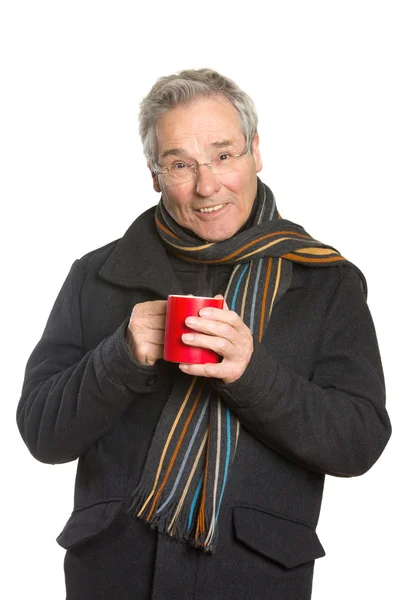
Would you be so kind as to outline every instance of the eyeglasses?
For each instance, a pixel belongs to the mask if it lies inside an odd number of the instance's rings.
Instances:
[[[191,180],[197,175],[197,171],[200,166],[207,166],[210,171],[216,175],[223,175],[234,171],[237,167],[237,160],[248,153],[249,149],[247,147],[241,154],[232,154],[228,152],[222,153],[216,158],[209,162],[198,164],[200,163],[191,164],[181,160],[177,161],[170,166],[160,167],[159,171],[154,171],[155,174],[164,176],[172,182],[179,183]]]

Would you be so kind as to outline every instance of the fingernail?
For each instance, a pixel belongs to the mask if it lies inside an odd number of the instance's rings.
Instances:
[[[209,316],[210,314],[210,310],[206,308],[202,309],[201,309],[199,313],[201,317],[202,316]]]
[[[182,340],[185,341],[193,341],[194,337],[194,335],[192,334],[182,334]]]

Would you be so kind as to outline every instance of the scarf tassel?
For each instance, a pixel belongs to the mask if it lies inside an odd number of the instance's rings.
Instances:
[[[158,513],[158,507],[163,505],[165,499],[161,496],[157,504],[150,517],[148,516],[151,510],[153,498],[150,499],[145,509],[142,512],[142,508],[152,490],[143,488],[139,485],[133,493],[133,500],[128,511],[141,520],[149,525],[150,529],[155,529],[164,535],[173,538],[182,543],[188,544],[207,553],[211,553],[215,550],[218,534],[216,523],[214,523],[213,534],[209,535],[212,524],[205,513],[203,520],[204,531],[199,531],[201,528],[200,507],[198,506],[196,510],[196,517],[191,519],[191,523],[189,524],[191,509],[184,502],[176,516],[176,513],[179,508],[179,501],[173,500]]]

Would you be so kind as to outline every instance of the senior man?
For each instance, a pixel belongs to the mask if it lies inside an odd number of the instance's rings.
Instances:
[[[320,510],[325,474],[348,477],[362,474],[376,462],[390,437],[390,422],[384,405],[384,381],[375,333],[366,301],[366,282],[361,272],[333,248],[313,239],[302,227],[280,217],[271,190],[257,177],[262,167],[255,109],[251,100],[234,82],[209,69],[186,71],[158,80],[140,106],[140,132],[155,191],[162,193],[158,205],[141,214],[120,240],[89,253],[74,263],[53,308],[42,337],[29,359],[17,421],[30,452],[40,461],[57,464],[78,459],[74,509],[58,541],[67,551],[64,565],[68,600],[190,600],[307,600],[311,595],[314,560],[325,554],[315,531]],[[205,310],[187,322],[194,333],[183,337],[186,344],[212,349],[221,356],[219,364],[177,365],[162,360],[167,294],[224,295],[224,309]]]

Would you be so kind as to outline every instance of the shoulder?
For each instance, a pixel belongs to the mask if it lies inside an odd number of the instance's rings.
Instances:
[[[81,257],[79,260],[81,267],[92,268],[96,269],[100,268],[112,253],[122,238],[119,238],[103,246],[96,249],[90,251]]]
[[[126,231],[122,237],[96,249],[90,251],[84,255],[78,260],[80,268],[87,271],[98,273],[116,249],[118,246],[129,247],[140,241],[142,237],[154,233],[154,219],[155,207],[151,207],[136,218]]]
[[[311,292],[321,297],[325,297],[327,300],[340,293],[355,294],[367,298],[367,286],[365,278],[362,272],[357,266],[350,262],[346,261],[347,262],[335,265],[313,267],[297,263],[293,263],[292,288],[302,287]]]

